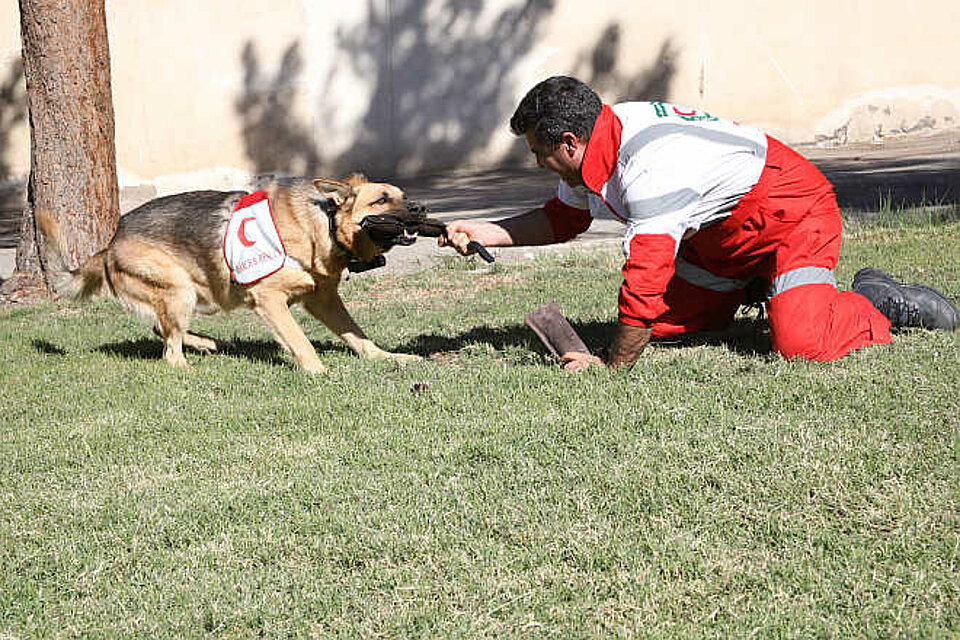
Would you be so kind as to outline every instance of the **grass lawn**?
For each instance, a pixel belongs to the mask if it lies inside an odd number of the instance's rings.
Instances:
[[[745,317],[727,342],[653,346],[632,371],[561,372],[522,323],[524,313],[554,299],[595,349],[614,329],[620,257],[605,253],[565,255],[478,273],[472,260],[456,260],[411,276],[364,276],[346,282],[342,295],[362,326],[385,348],[431,356],[405,368],[356,359],[323,326],[299,314],[330,372],[316,378],[297,372],[260,322],[248,312],[197,319],[195,329],[234,343],[224,354],[187,356],[194,369],[175,371],[160,360],[161,346],[148,329],[110,300],[84,306],[62,303],[0,309],[0,638],[67,637],[693,637],[958,637],[960,631],[960,334],[904,332],[889,347],[866,349],[831,365],[783,360],[768,351],[761,328]],[[837,275],[847,285],[858,266],[877,266],[960,297],[960,223],[862,226],[851,231]]]

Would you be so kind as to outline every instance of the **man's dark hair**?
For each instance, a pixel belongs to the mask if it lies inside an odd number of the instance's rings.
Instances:
[[[589,139],[595,122],[601,111],[602,102],[598,95],[588,86],[575,78],[564,76],[555,76],[541,82],[531,89],[521,101],[510,121],[511,130],[518,136],[525,135],[529,130],[536,142],[557,147],[560,143],[564,132],[570,131],[583,140]]]

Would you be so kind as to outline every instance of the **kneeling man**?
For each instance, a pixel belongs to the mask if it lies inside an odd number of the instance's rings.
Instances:
[[[943,294],[922,285],[903,285],[876,268],[857,273],[853,291],[839,292],[834,274],[841,246],[841,217],[832,186],[811,162],[763,132],[698,111],[659,102],[634,102],[607,106],[588,86],[573,78],[561,76],[542,81],[523,98],[511,120],[512,131],[525,139],[539,166],[560,176],[558,194],[538,209],[498,222],[455,221],[447,225],[448,238],[440,240],[466,255],[471,240],[489,246],[540,245],[567,241],[586,230],[595,216],[613,216],[625,224],[623,280],[619,295],[619,326],[606,363],[613,367],[633,364],[650,338],[666,338],[694,332],[722,330],[730,324],[751,283],[763,282],[773,347],[785,357],[829,361],[866,346],[890,343],[892,327],[910,326],[954,330],[960,326],[960,312]],[[575,352],[563,355],[568,370],[602,362],[592,354]]]

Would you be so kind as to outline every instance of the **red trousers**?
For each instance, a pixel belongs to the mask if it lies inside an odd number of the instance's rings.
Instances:
[[[744,285],[757,277],[772,284],[766,305],[773,347],[786,358],[798,357],[820,361],[835,360],[858,348],[891,342],[889,321],[865,298],[856,293],[838,291],[832,275],[839,259],[842,223],[832,186],[811,162],[770,137],[766,165],[758,183],[740,201],[729,217],[684,240],[678,250],[675,275],[670,281],[663,300],[669,309],[652,324],[654,337],[672,337],[691,332],[726,329],[745,298]]]

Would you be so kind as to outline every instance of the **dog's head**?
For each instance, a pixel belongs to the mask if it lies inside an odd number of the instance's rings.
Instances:
[[[323,201],[330,223],[334,242],[344,251],[363,261],[369,261],[397,245],[409,245],[416,241],[420,224],[427,220],[424,207],[407,199],[400,188],[390,184],[368,182],[364,177],[355,174],[342,181],[316,179],[313,183]]]

